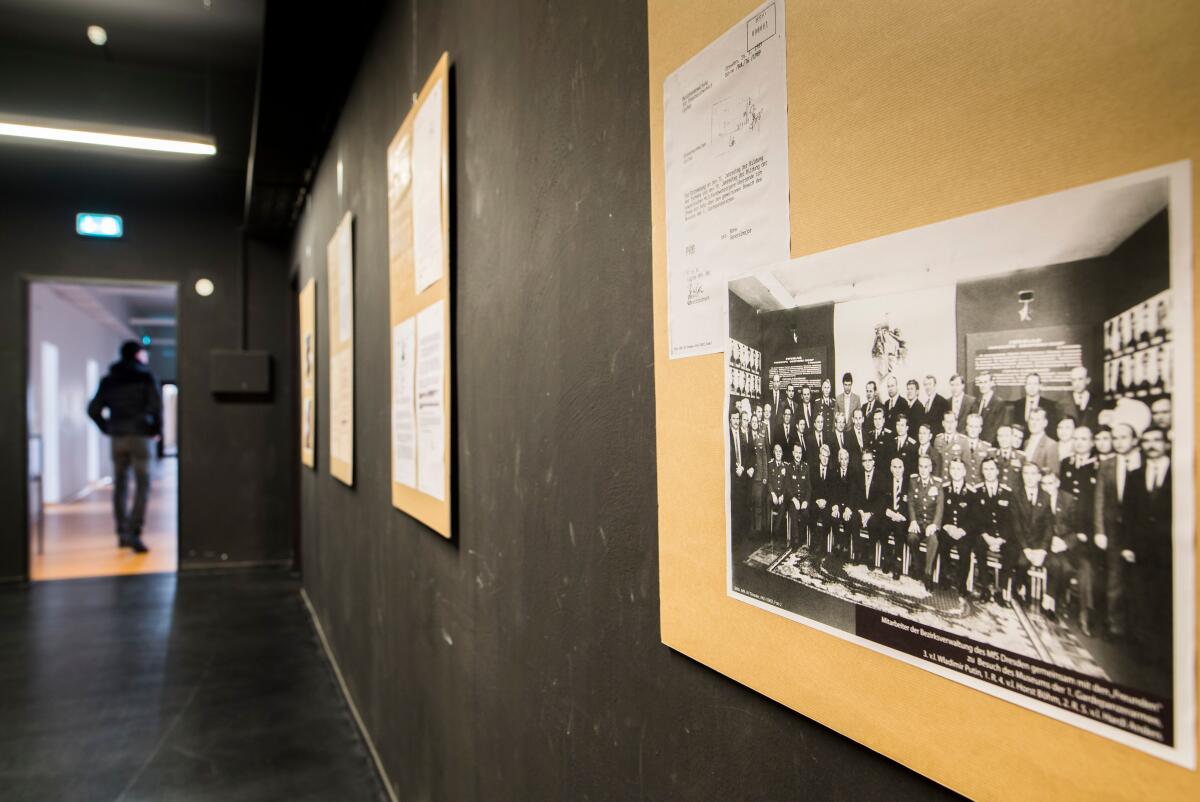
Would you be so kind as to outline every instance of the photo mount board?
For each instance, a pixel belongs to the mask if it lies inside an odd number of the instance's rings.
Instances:
[[[1200,105],[1184,76],[1200,69],[1188,32],[1196,29],[1198,8],[1185,3],[1164,3],[1149,9],[1128,4],[1099,19],[1083,4],[1050,20],[1043,7],[1028,0],[1007,4],[1001,14],[975,7],[955,11],[865,8],[790,0],[787,6],[792,257],[810,254],[1186,159],[1200,161]],[[974,798],[1188,798],[1200,795],[1200,776],[1187,769],[747,605],[726,594],[723,428],[719,428],[725,374],[724,355],[668,360],[662,85],[667,76],[756,6],[723,0],[702,16],[681,0],[650,0],[648,9],[661,631],[663,643],[932,779]],[[1088,41],[1067,60],[1054,42]]]
[[[329,361],[326,372],[329,390],[329,417],[330,474],[345,484],[353,487],[354,437],[354,336],[353,313],[354,302],[353,235],[353,215],[346,211],[331,237],[326,249],[327,291],[329,330]],[[339,437],[345,439],[340,445]]]
[[[441,301],[443,312],[443,391],[443,490],[441,499],[398,481],[395,472],[396,454],[390,451],[391,497],[393,506],[421,522],[444,538],[452,538],[453,468],[451,400],[453,367],[451,357],[453,337],[450,252],[449,163],[450,110],[449,54],[444,51],[430,74],[416,100],[388,147],[388,229],[390,326],[389,331],[389,375],[396,369],[393,332],[398,325],[417,316],[423,310]],[[412,171],[394,187],[390,168],[394,154],[406,146],[411,161],[415,123],[424,105],[439,85],[440,89],[441,116],[440,181],[442,275],[420,292],[416,291],[415,274]],[[396,437],[392,431],[391,450],[396,449]],[[391,376],[390,386],[395,393],[396,377]]]
[[[315,467],[316,439],[316,280],[310,277],[298,295],[299,341],[299,363],[301,395],[301,429],[299,433],[301,463],[310,469]]]

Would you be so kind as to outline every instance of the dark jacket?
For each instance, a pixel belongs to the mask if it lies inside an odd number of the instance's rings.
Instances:
[[[109,372],[101,381],[96,395],[88,405],[88,415],[104,433],[113,436],[131,435],[144,436],[159,436],[162,431],[162,402],[157,381],[147,368],[135,360],[121,360],[110,365]],[[105,408],[110,412],[107,418],[102,415]]]

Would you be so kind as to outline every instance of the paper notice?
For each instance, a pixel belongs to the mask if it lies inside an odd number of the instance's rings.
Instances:
[[[664,119],[667,225],[668,315],[670,357],[675,358],[723,351],[727,332],[727,281],[761,266],[790,258],[790,231],[787,134],[787,99],[784,0],[771,0],[757,9],[671,75],[664,81]]]
[[[350,340],[353,329],[353,267],[352,226],[351,218],[348,214],[339,226],[335,235],[336,239],[335,250],[337,260],[337,284],[339,324],[339,340],[344,343]]]
[[[392,401],[393,467],[393,481],[415,488],[417,481],[416,429],[414,395],[415,341],[415,319],[410,317],[393,327],[392,350],[392,376],[393,382]]]
[[[417,375],[416,379],[418,442],[418,490],[441,500],[445,500],[445,400],[444,387],[445,371],[444,354],[445,344],[444,301],[438,301],[419,312],[416,317],[417,349]]]
[[[332,459],[350,463],[353,453],[353,349],[345,349],[333,355],[330,361],[330,445]]]
[[[415,290],[418,294],[443,276],[444,256],[441,185],[442,167],[443,85],[440,80],[431,90],[417,113],[414,123],[413,146],[413,235]]]

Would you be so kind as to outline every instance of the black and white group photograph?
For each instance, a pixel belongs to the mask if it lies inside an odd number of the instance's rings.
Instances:
[[[1118,738],[1172,749],[1177,702],[1192,706],[1192,676],[1176,668],[1191,653],[1193,533],[1190,518],[1191,473],[1191,398],[1175,398],[1174,386],[1190,387],[1190,336],[1175,337],[1176,328],[1189,328],[1190,289],[1174,262],[1183,217],[1170,209],[1172,177],[1166,174],[1139,181],[1113,181],[990,212],[882,239],[730,282],[728,375],[750,373],[739,353],[758,354],[758,377],[729,388],[726,419],[730,594],[755,604],[896,652],[975,685],[1118,732]]]

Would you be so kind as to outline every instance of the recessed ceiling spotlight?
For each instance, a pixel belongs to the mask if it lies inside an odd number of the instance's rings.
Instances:
[[[212,295],[215,289],[214,284],[210,279],[205,277],[197,280],[194,286],[195,292],[202,297],[207,297]]]
[[[87,29],[87,38],[93,45],[100,46],[104,46],[108,38],[106,29],[98,25],[89,25]]]

